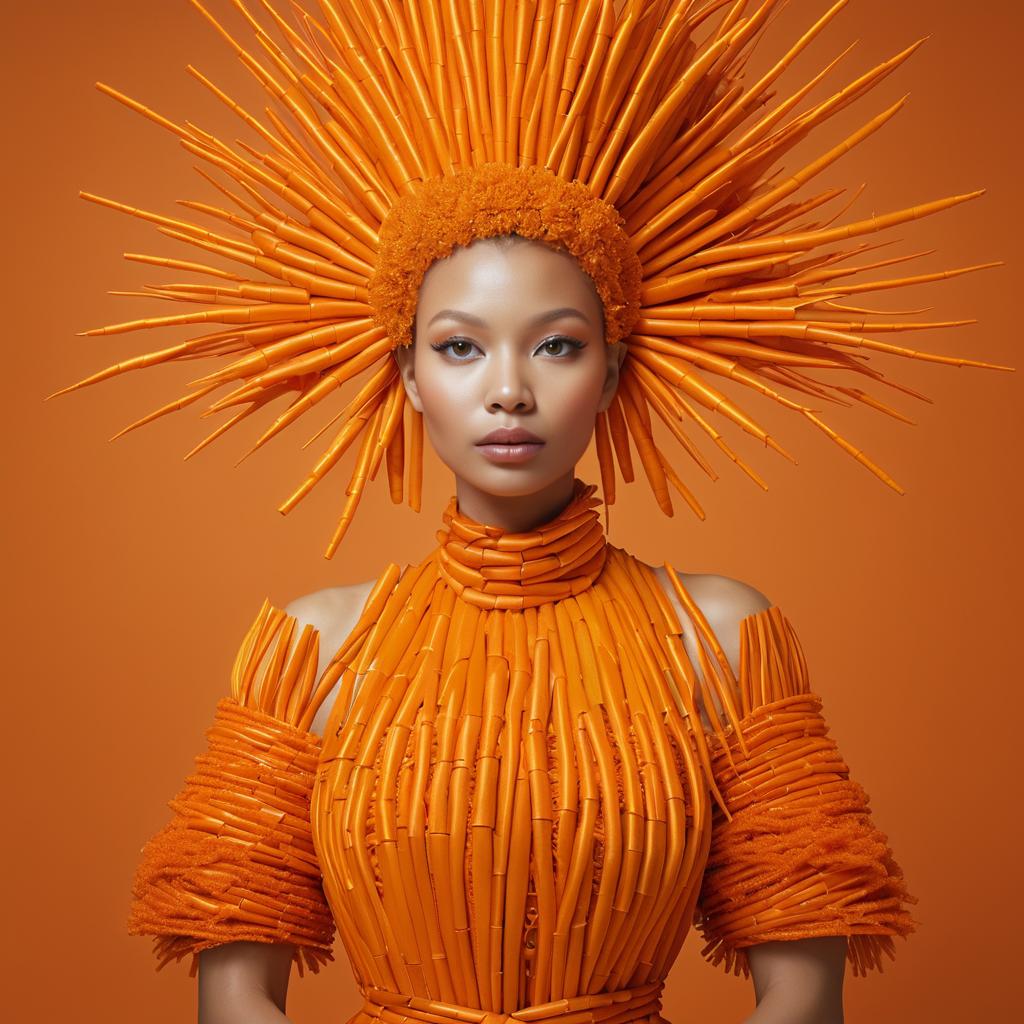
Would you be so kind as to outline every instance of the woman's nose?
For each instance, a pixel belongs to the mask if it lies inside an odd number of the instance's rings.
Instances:
[[[518,411],[532,407],[534,400],[527,374],[515,355],[495,355],[488,375],[487,386],[486,405],[490,410],[501,409],[509,411]]]

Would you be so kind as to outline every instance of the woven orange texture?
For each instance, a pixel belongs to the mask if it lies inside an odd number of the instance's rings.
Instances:
[[[134,881],[129,933],[154,935],[159,967],[192,953],[191,974],[197,973],[197,952],[216,945],[241,940],[293,943],[300,974],[306,965],[316,972],[331,957],[334,923],[324,896],[311,833],[309,807],[319,748],[319,738],[262,711],[239,704],[233,697],[219,701],[213,726],[207,732],[208,750],[196,759],[196,770],[170,805],[176,817],[147,843]]]
[[[882,967],[881,953],[895,959],[892,936],[913,933],[916,924],[904,905],[915,903],[884,835],[871,820],[868,794],[853,780],[822,715],[820,697],[810,691],[800,644],[787,619],[774,607],[743,622],[738,702],[744,715],[738,735],[733,732],[725,743],[713,740],[712,773],[725,801],[728,816],[717,806],[713,815],[712,840],[700,894],[698,928],[707,942],[701,953],[714,965],[723,961],[726,971],[750,975],[744,947],[762,942],[830,935],[848,935],[848,959],[856,976]]]

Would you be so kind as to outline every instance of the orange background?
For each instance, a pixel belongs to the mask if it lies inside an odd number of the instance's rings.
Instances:
[[[373,578],[389,560],[411,563],[426,554],[454,483],[446,469],[428,461],[423,514],[389,504],[378,478],[336,558],[320,557],[341,507],[350,458],[286,518],[275,512],[321,449],[299,447],[327,415],[286,434],[235,469],[233,464],[271,417],[252,421],[187,463],[180,457],[221,420],[199,420],[197,405],[107,445],[110,434],[176,395],[211,364],[188,364],[121,378],[44,404],[42,396],[130,354],[170,342],[164,335],[75,338],[76,331],[169,307],[104,293],[178,277],[120,260],[122,251],[189,255],[150,227],[76,198],[80,188],[174,215],[174,199],[211,197],[172,138],[91,88],[100,78],[176,119],[190,119],[231,139],[243,131],[183,68],[190,61],[258,112],[264,104],[228,51],[188,3],[66,2],[11,7],[13,49],[4,64],[8,288],[3,415],[9,692],[4,938],[8,1012],[38,1020],[178,1022],[194,1018],[195,989],[181,964],[155,974],[147,940],[124,935],[130,879],[142,842],[162,824],[227,682],[235,648],[265,595],[280,606],[301,592]],[[674,520],[660,515],[645,482],[626,488],[612,511],[610,539],[648,561],[745,578],[783,607],[798,629],[836,737],[909,879],[921,925],[883,974],[845,982],[848,1021],[1001,1019],[1013,1004],[1019,932],[1019,851],[1009,844],[1010,818],[1019,816],[1020,626],[1020,374],[873,357],[871,362],[934,400],[880,393],[917,421],[917,429],[866,411],[825,408],[826,420],[883,465],[908,491],[897,496],[814,429],[743,388],[726,388],[800,459],[797,468],[726,424],[726,436],[771,484],[767,494],[715,453],[716,486],[675,459],[708,511],[701,523],[680,502]],[[781,83],[790,89],[858,37],[861,41],[829,83],[836,87],[929,32],[930,41],[881,86],[815,134],[786,167],[831,145],[909,90],[910,102],[895,120],[815,180],[811,188],[870,183],[847,220],[985,186],[983,198],[891,233],[894,253],[938,249],[909,266],[914,273],[1005,258],[1010,265],[905,292],[869,295],[862,302],[885,309],[934,306],[927,319],[979,318],[979,325],[883,337],[908,346],[1013,365],[1024,362],[1010,317],[1020,298],[1019,4],[861,0],[846,9]],[[664,1015],[673,1024],[740,1021],[753,1007],[752,985],[704,965],[692,934],[668,981]],[[288,1015],[297,1022],[344,1022],[358,1003],[341,944],[336,963],[318,976],[292,980]],[[768,32],[755,71],[827,7],[825,2],[794,0]],[[238,14],[221,0],[213,8],[238,27]],[[596,463],[589,456],[579,474],[596,481]]]

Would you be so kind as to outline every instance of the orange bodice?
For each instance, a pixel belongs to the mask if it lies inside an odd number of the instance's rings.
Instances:
[[[235,660],[231,696],[220,701],[208,751],[172,805],[177,816],[148,844],[137,875],[130,931],[154,935],[161,965],[235,939],[293,943],[299,969],[328,961],[335,924],[365,1001],[353,1022],[498,1024],[493,1018],[578,1024],[657,1023],[664,981],[691,926],[700,927],[705,958],[747,972],[746,947],[764,941],[845,934],[855,974],[893,957],[892,936],[914,930],[905,905],[915,901],[828,731],[792,625],[775,605],[740,620],[740,671],[735,674],[712,628],[670,565],[665,567],[681,616],[651,568],[605,540],[593,487],[576,480],[574,498],[560,514],[531,533],[511,533],[467,519],[452,498],[435,550],[417,566],[388,566],[367,599],[357,623],[321,672],[317,631],[265,601]],[[334,693],[323,740],[309,731],[317,710]]]
[[[364,1016],[389,1016],[389,999],[417,997],[425,1017],[517,1013],[530,1008],[527,1020],[567,1012],[567,999],[590,1019],[637,1020],[657,1016],[662,982],[691,924],[710,838],[710,801],[687,717],[693,709],[667,647],[680,642],[653,571],[605,541],[590,488],[579,485],[575,502],[541,533],[512,535],[473,522],[450,507],[433,556],[406,573],[374,613],[364,640],[343,655],[349,683],[364,675],[353,707],[339,698],[326,732],[313,799],[313,830],[327,896],[365,999]]]

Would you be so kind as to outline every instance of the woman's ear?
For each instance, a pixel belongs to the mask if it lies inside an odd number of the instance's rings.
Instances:
[[[597,412],[603,412],[610,406],[617,389],[621,366],[628,350],[625,342],[621,341],[606,346],[607,363],[605,383],[601,393]]]
[[[414,344],[408,345],[397,345],[392,351],[398,367],[408,399],[416,411],[422,413],[422,407],[415,380],[414,368],[415,356],[415,349]]]

